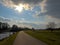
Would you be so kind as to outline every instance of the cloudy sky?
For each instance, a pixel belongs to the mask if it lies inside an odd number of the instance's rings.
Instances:
[[[55,22],[57,25],[57,27],[60,27],[60,0],[0,0],[0,22],[6,22],[10,24],[11,25],[15,24],[21,27],[27,27],[32,28],[33,27],[38,29],[39,28],[46,28],[46,26],[48,23],[49,22]]]

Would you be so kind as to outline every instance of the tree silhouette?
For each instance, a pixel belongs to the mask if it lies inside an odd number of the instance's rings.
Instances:
[[[9,24],[7,23],[2,23],[2,26],[4,30],[9,28]]]
[[[0,22],[0,31],[2,28],[2,22]]]
[[[8,31],[8,30],[10,26],[8,23],[4,23],[0,22],[0,32],[7,31]]]
[[[47,26],[47,29],[53,31],[56,25],[54,22],[49,22]]]
[[[11,32],[12,31],[14,31],[14,32],[18,30],[18,26],[17,25],[13,25],[12,28]]]

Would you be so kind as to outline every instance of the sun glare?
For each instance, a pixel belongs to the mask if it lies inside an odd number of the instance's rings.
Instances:
[[[15,10],[19,11],[17,12],[22,12],[23,10],[23,5],[21,4],[17,5],[19,6],[14,6],[16,7]]]

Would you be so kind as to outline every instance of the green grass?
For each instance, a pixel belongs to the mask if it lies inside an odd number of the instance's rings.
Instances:
[[[49,45],[60,45],[60,31],[53,31],[55,32],[47,31],[25,31],[25,32],[34,37],[48,44]]]
[[[13,45],[13,43],[18,33],[18,32],[5,39],[1,41],[0,40],[0,45]]]

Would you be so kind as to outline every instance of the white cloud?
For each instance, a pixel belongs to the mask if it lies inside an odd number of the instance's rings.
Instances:
[[[9,8],[14,8],[15,5],[14,4],[11,0],[0,0],[0,3]]]
[[[10,22],[11,20],[11,19],[0,16],[0,21],[3,22]]]
[[[46,12],[45,8],[47,0],[42,0],[44,1],[38,0],[33,1],[35,0],[31,1],[33,0],[30,1],[32,2],[28,2],[31,0],[0,0],[0,3],[9,8],[13,8],[15,11],[17,5],[19,7],[20,3],[21,4],[23,5],[22,9],[23,8],[26,10],[32,10],[34,6],[38,5],[39,6],[41,7],[41,11],[42,13]],[[17,4],[16,5],[16,3],[17,3]]]
[[[58,24],[59,22],[60,24],[60,20],[57,18],[53,17],[49,15],[45,15],[45,18],[44,18],[46,22],[54,22]]]
[[[43,0],[40,4],[41,9],[41,13],[43,13],[47,12],[46,7],[47,3],[46,5],[47,0]]]
[[[32,8],[29,4],[25,3],[26,4],[20,3],[18,5],[14,4],[15,3],[11,0],[0,0],[0,3],[9,8],[16,10],[17,8],[17,7],[21,9],[18,9],[18,11],[22,9],[29,10],[33,9]],[[22,5],[24,7],[19,6]]]
[[[40,18],[40,16],[38,16],[42,13],[39,11],[35,11],[35,14],[31,15],[36,18]]]

